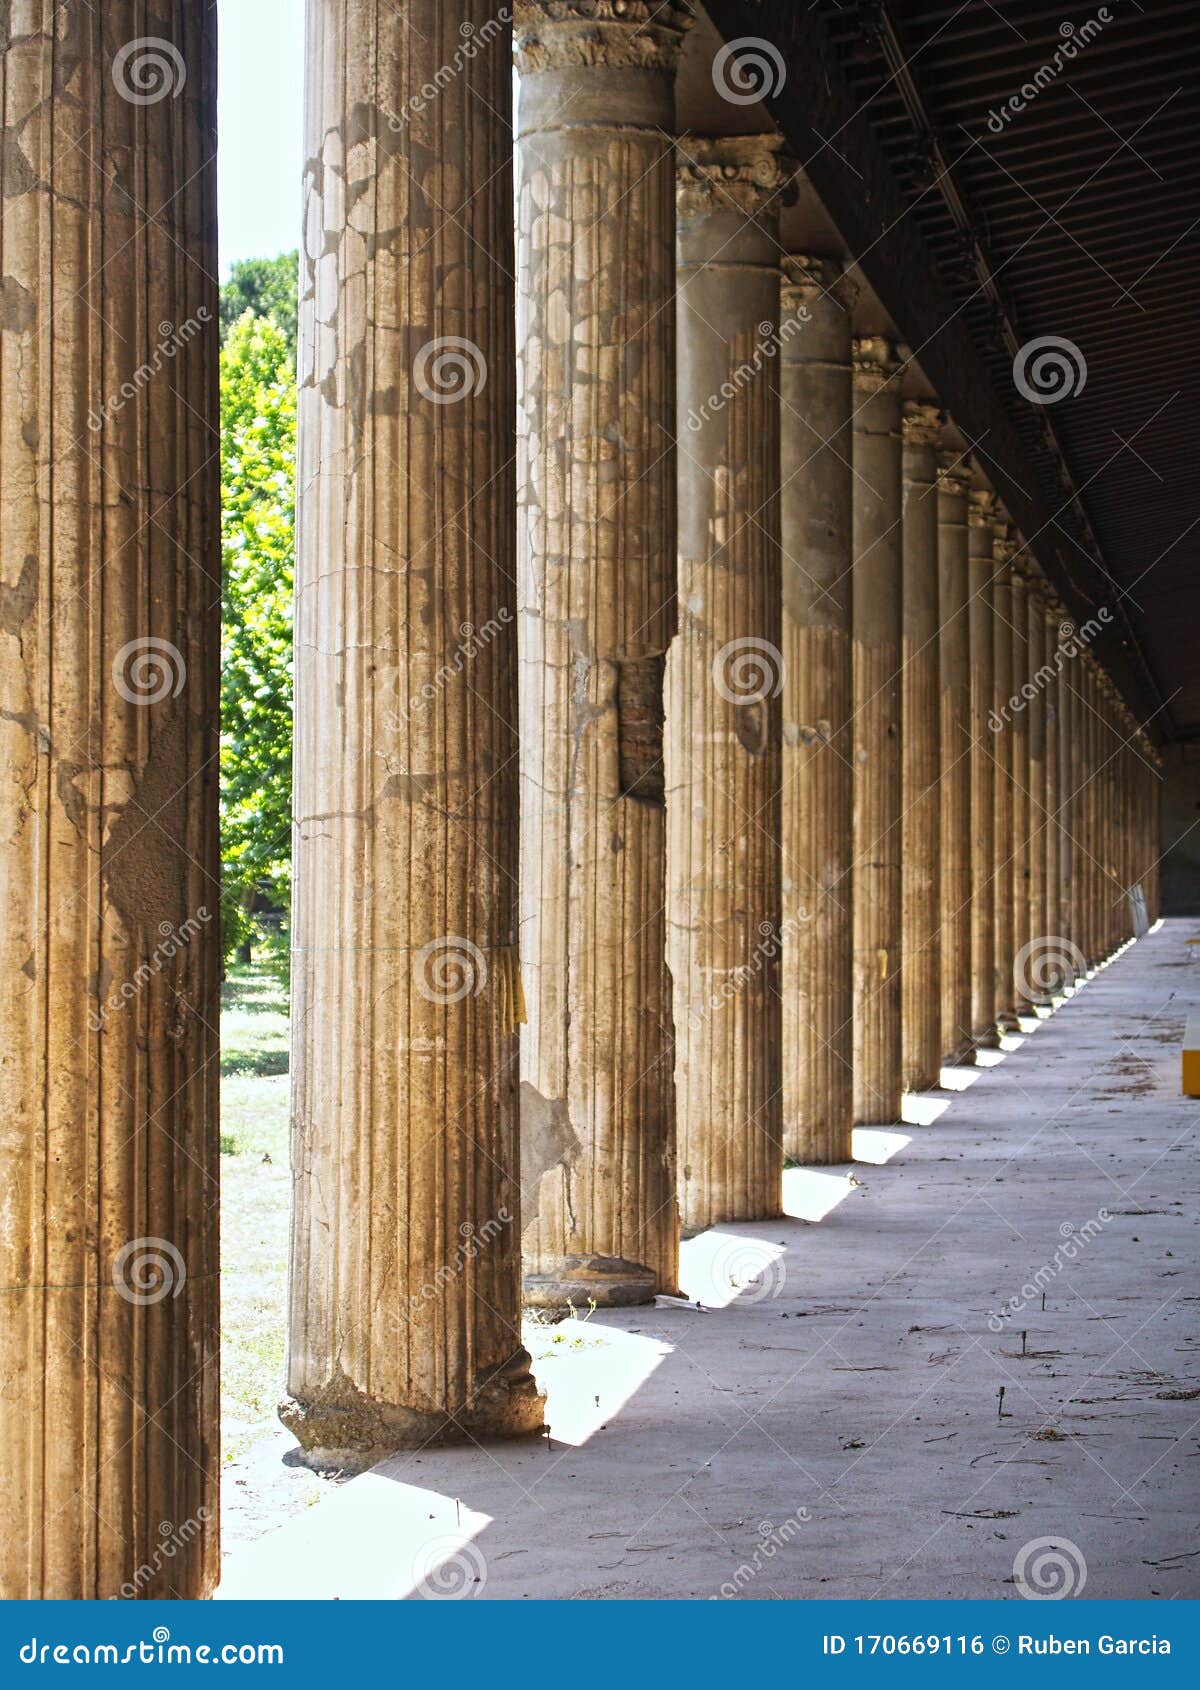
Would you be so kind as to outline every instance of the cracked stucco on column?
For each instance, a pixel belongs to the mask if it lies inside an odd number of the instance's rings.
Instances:
[[[285,1418],[312,1462],[358,1467],[399,1446],[537,1431],[542,1407],[520,1341],[520,1205],[517,1164],[516,707],[510,33],[496,28],[488,0],[378,8],[368,0],[314,0],[309,8],[304,241],[301,289],[297,590],[291,1321]],[[432,99],[426,87],[460,47],[465,19],[482,44]]]
[[[0,964],[5,980],[0,1099],[5,1151],[0,1216],[2,1475],[0,1486],[0,1587],[7,1598],[116,1598],[145,1564],[144,1597],[206,1597],[218,1575],[218,1154],[219,872],[216,781],[220,571],[217,456],[216,43],[212,9],[116,0],[104,7],[31,4],[5,9],[4,108],[0,458],[0,829],[5,905]],[[153,104],[135,105],[120,93],[119,49],[147,32],[170,40],[186,66],[186,84]],[[162,1521],[197,1523],[170,1561],[156,1557]]]
[[[674,293],[674,75],[691,7],[591,0],[547,0],[516,6],[517,65],[520,70],[518,252],[520,453],[519,492],[522,867],[521,948],[529,1021],[522,1034],[522,1177],[527,1206],[525,1295],[536,1305],[642,1303],[677,1284],[671,984],[665,957],[665,812],[662,745],[664,656],[675,628]]]

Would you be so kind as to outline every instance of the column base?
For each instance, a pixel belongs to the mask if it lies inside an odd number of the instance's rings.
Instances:
[[[532,1376],[530,1355],[522,1349],[508,1361],[480,1377],[469,1399],[456,1411],[416,1409],[372,1400],[343,1374],[306,1399],[286,1398],[278,1408],[279,1420],[298,1439],[302,1464],[319,1469],[337,1468],[359,1473],[400,1450],[539,1434],[543,1429],[545,1396]]]
[[[525,1274],[524,1300],[527,1307],[564,1310],[569,1306],[585,1310],[591,1303],[598,1307],[625,1307],[652,1303],[658,1289],[655,1274],[650,1268],[615,1257],[573,1255],[564,1257],[552,1271]]]

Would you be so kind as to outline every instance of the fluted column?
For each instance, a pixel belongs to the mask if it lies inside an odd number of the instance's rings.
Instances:
[[[940,899],[940,717],[937,453],[944,419],[936,406],[912,401],[904,405],[902,428],[903,660],[902,689],[902,921],[901,970],[902,1082],[905,1090],[919,1090],[938,1085],[942,1055]]]
[[[676,622],[674,223],[674,77],[690,7],[631,3],[617,16],[580,0],[541,0],[517,5],[517,60],[520,71],[519,352],[520,363],[521,947],[528,1020],[521,1037],[523,1186],[527,1208],[526,1293],[535,1305],[636,1303],[676,1288],[677,1249],[671,985],[666,966],[666,824],[663,753],[664,665]]]
[[[994,494],[977,489],[971,493],[968,516],[969,530],[969,644],[971,679],[971,1019],[973,1040],[978,1049],[997,1044],[993,873],[995,861],[994,822],[995,764],[993,758],[993,735],[989,723],[994,703],[993,601]]]
[[[679,630],[668,661],[669,958],[675,994],[681,1218],[688,1234],[724,1219],[758,1218],[780,1212],[782,1175],[781,1010],[779,991],[782,574],[779,525],[780,429],[776,328],[780,306],[778,214],[784,184],[775,137],[705,140],[689,136],[680,141],[678,212],[679,303]]]
[[[542,1408],[520,1343],[516,1059],[516,723],[509,41],[485,0],[379,9],[369,0],[314,0],[308,12],[305,227],[300,313],[293,1007],[293,1220],[287,1402],[280,1413],[313,1462],[359,1466],[398,1446],[537,1430]],[[427,86],[460,45],[464,16],[484,42],[432,101]]]
[[[1063,985],[1069,987],[1075,983],[1078,959],[1074,891],[1075,859],[1072,813],[1073,809],[1072,746],[1075,734],[1074,695],[1072,683],[1073,671],[1078,662],[1078,647],[1074,624],[1066,620],[1062,623],[1064,659],[1058,682],[1058,757],[1056,821],[1059,839],[1059,932],[1065,941],[1061,948],[1064,961]]]
[[[902,840],[901,648],[902,642],[901,400],[893,346],[881,337],[857,339],[854,349],[853,495],[854,831],[854,1090],[856,1122],[880,1123],[898,1120],[901,1106],[900,951],[902,925],[900,859]]]
[[[1018,1015],[1032,1011],[1032,995],[1028,987],[1028,948],[1031,937],[1029,887],[1030,865],[1029,716],[1030,689],[1028,615],[1029,558],[1019,549],[1014,555],[1010,581],[1011,599],[1012,684],[1013,714],[1010,726],[1011,742],[1009,750],[1012,783],[1011,889],[1013,904],[1013,954],[1009,964],[1015,1011]]]
[[[938,500],[940,737],[940,844],[941,1040],[943,1058],[962,1061],[971,1048],[971,697],[968,596],[968,539],[967,516],[969,472],[951,452],[939,457]]]
[[[166,0],[112,0],[104,7],[29,4],[6,9],[3,42],[3,257],[0,440],[0,871],[3,887],[0,1119],[3,1123],[0,1360],[0,1595],[13,1600],[208,1596],[218,1574],[218,1061],[220,869],[217,836],[217,732],[220,593],[215,160],[216,51],[214,10]]]
[[[1044,975],[1048,921],[1046,902],[1046,698],[1044,666],[1046,649],[1044,603],[1045,588],[1040,575],[1030,579],[1027,601],[1028,680],[1031,695],[1028,706],[1029,732],[1028,792],[1029,796],[1028,858],[1029,866],[1029,943],[1032,948],[1030,964],[1026,971],[1036,1003],[1047,1002]]]
[[[1077,950],[1078,978],[1081,984],[1086,975],[1089,951],[1090,918],[1089,899],[1092,864],[1091,848],[1087,839],[1086,792],[1086,745],[1087,717],[1085,694],[1087,655],[1081,650],[1063,678],[1068,693],[1071,730],[1070,753],[1070,797],[1068,814],[1072,837],[1073,868],[1072,933]]]
[[[993,664],[994,706],[989,722],[993,762],[994,806],[992,888],[994,932],[994,957],[997,1023],[1011,1030],[1016,1024],[1014,882],[1017,857],[1014,832],[1014,750],[1016,710],[1013,668],[1013,599],[1011,559],[1017,544],[1007,521],[996,520],[993,536]]]
[[[1053,958],[1047,981],[1050,996],[1060,995],[1066,982],[1067,961],[1061,913],[1061,837],[1059,775],[1060,771],[1061,695],[1062,642],[1068,631],[1064,607],[1050,594],[1044,602],[1044,632],[1047,673],[1045,688],[1045,789],[1046,931],[1052,942],[1049,950]]]
[[[851,609],[852,520],[851,417],[851,289],[837,264],[820,258],[796,257],[783,260],[780,372],[782,488],[781,509],[784,686],[782,736],[782,1029],[784,1149],[790,1159],[810,1165],[850,1161],[853,1118],[852,1061],[852,825],[853,815]]]

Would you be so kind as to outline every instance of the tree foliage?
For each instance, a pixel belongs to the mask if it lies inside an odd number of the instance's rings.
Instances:
[[[222,341],[226,340],[234,326],[248,310],[258,317],[268,317],[282,330],[294,363],[297,340],[298,288],[298,252],[294,250],[272,259],[247,259],[231,265],[229,279],[221,288],[220,315]]]
[[[294,544],[296,389],[294,340],[271,308],[268,315],[248,306],[225,332],[220,366],[223,600],[220,755],[224,941],[227,954],[262,933],[253,906],[266,902],[286,918],[290,900],[292,713],[292,631]],[[291,319],[294,338],[295,272],[291,263]],[[286,261],[255,262],[264,274]]]

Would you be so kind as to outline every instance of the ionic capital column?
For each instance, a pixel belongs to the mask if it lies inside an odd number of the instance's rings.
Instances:
[[[900,858],[902,842],[901,648],[902,638],[901,401],[894,348],[880,336],[856,339],[854,347],[853,496],[853,628],[855,787],[854,810],[854,1047],[855,1121],[892,1122],[899,1119],[902,1089],[900,992],[901,898]]]
[[[978,1049],[997,1045],[993,871],[995,863],[995,769],[990,721],[994,705],[993,602],[992,594],[995,497],[991,492],[977,489],[970,494],[968,513],[969,650],[971,677],[971,822],[972,881],[971,916],[972,1036]]]
[[[852,899],[851,570],[852,566],[851,359],[853,284],[842,277],[840,264],[820,258],[793,257],[783,260],[780,375],[782,483],[781,504],[784,685],[782,743],[782,1018],[784,1149],[789,1159],[808,1164],[848,1162],[852,1155]]]
[[[943,1056],[950,1061],[963,1060],[971,1050],[971,677],[969,638],[967,509],[971,473],[954,453],[944,452],[939,456],[938,499],[940,730],[941,1036]]]
[[[778,210],[787,179],[777,157],[778,137],[703,140],[687,135],[680,143],[678,204],[679,436],[679,629],[668,663],[669,956],[675,994],[680,1202],[683,1228],[690,1234],[721,1220],[762,1217],[779,1212],[782,1174],[781,1013],[779,994],[780,851],[781,593],[778,349],[779,277]]]
[[[204,1598],[218,1579],[218,1065],[220,864],[217,835],[220,572],[216,247],[216,46],[214,9],[162,0],[113,0],[104,6],[6,8],[2,66],[5,123],[0,444],[0,969],[3,973],[0,1390],[0,1591],[6,1599]]]
[[[306,204],[300,315],[293,1006],[293,1224],[288,1382],[291,1398],[280,1413],[312,1462],[361,1466],[400,1446],[536,1431],[542,1408],[520,1342],[516,1052],[521,989],[516,964],[514,485],[509,43],[486,0],[378,8],[366,0],[315,0],[309,11]],[[464,15],[485,43],[430,102],[428,85],[460,45]]]
[[[665,656],[676,625],[674,218],[674,77],[691,6],[632,3],[620,9],[588,0],[524,0],[516,6],[520,166],[518,257],[521,868],[521,947],[528,1020],[521,1038],[522,1142],[527,1298],[545,1306],[639,1303],[677,1287],[672,988],[667,970],[663,729]]]
[[[902,1079],[905,1090],[922,1090],[938,1085],[942,1053],[940,984],[941,970],[940,903],[940,720],[937,460],[944,418],[937,406],[909,400],[904,406],[902,430],[903,517],[902,882]]]
[[[1014,823],[1014,762],[1015,720],[1022,701],[1017,698],[1014,685],[1013,574],[1011,563],[1018,544],[1013,527],[999,516],[993,526],[993,621],[994,703],[989,722],[993,763],[994,811],[992,888],[997,1021],[1010,1030],[1016,1027],[1014,886],[1018,855]]]

